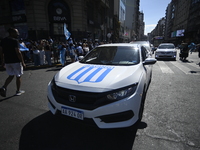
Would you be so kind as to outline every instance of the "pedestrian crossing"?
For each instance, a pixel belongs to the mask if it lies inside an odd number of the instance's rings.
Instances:
[[[160,61],[156,63],[159,65],[159,66],[162,72],[162,73],[166,73],[173,74],[174,73],[167,64],[163,61]]]
[[[158,69],[162,72],[160,73],[167,74],[177,74],[181,72],[184,74],[189,75],[200,75],[200,66],[194,62],[183,62],[178,60],[176,61],[157,61],[157,62],[153,67],[154,69]]]

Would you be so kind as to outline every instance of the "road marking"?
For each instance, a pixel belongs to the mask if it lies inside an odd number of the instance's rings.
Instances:
[[[158,64],[162,72],[165,73],[173,74],[174,73],[163,61],[159,61]]]
[[[198,65],[194,63],[186,63],[189,64],[189,65],[194,67],[197,68],[200,72],[200,68],[199,65]]]
[[[186,74],[188,75],[188,74],[192,75],[190,74],[194,75],[198,75],[200,74],[193,73],[193,71],[189,68],[185,66],[183,65],[185,64],[180,63],[176,61],[177,62],[171,62],[172,64],[182,71]]]

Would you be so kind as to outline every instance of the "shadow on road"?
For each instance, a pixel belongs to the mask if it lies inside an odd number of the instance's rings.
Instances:
[[[15,95],[11,95],[13,96],[6,97],[4,98],[3,96],[1,100],[0,98],[0,102],[2,102],[6,100],[11,99],[11,98],[17,96]]]
[[[50,112],[48,112],[32,120],[22,128],[21,135],[19,145],[19,150],[77,150],[131,150],[134,142],[137,130],[137,127],[131,131],[127,129],[98,129],[97,127],[93,127],[74,123],[75,122],[70,122],[61,118],[54,117]],[[144,127],[145,123],[139,124],[140,128]]]

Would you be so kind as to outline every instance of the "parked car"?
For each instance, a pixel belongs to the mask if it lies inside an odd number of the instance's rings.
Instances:
[[[129,43],[134,44],[135,43],[143,45],[144,46],[149,50],[152,55],[153,53],[153,45],[148,41],[133,41]]]
[[[77,121],[93,124],[101,128],[115,128],[128,127],[133,125],[137,122],[141,120],[143,111],[146,93],[151,80],[152,72],[152,65],[156,63],[156,59],[151,57],[148,50],[140,44],[119,43],[117,44],[107,44],[101,45],[92,50],[81,60],[68,65],[59,71],[48,85],[48,106],[51,112],[55,115],[63,116],[67,119]]]
[[[155,54],[155,58],[158,59],[171,59],[176,60],[177,51],[174,44],[172,43],[161,43],[156,50]]]

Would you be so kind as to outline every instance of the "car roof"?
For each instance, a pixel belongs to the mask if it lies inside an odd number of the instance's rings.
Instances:
[[[134,44],[139,44],[147,46],[149,46],[149,49],[151,47],[151,43],[148,41],[133,41],[129,43]]]
[[[148,41],[133,41],[129,43],[135,43],[146,44],[150,44],[150,42]]]

